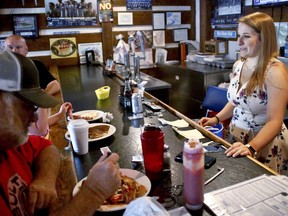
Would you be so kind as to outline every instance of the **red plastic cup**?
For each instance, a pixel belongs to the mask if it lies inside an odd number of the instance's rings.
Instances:
[[[164,133],[159,127],[155,126],[145,126],[144,131],[141,135],[141,139],[143,156],[146,175],[152,180],[157,180],[163,171],[164,157]]]

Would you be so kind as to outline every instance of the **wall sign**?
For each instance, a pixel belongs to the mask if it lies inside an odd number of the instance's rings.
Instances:
[[[45,0],[45,6],[47,26],[50,27],[76,26],[97,26],[97,0],[89,0],[85,1],[81,0],[73,0],[75,1],[67,0]]]
[[[235,39],[237,38],[237,34],[236,30],[214,30],[214,38],[225,38],[229,39],[227,38]]]
[[[102,22],[112,22],[113,20],[113,9],[112,5],[111,0],[99,0],[99,6],[98,4],[99,10],[99,21]]]
[[[127,0],[126,3],[126,9],[129,10],[152,10],[152,0]]]

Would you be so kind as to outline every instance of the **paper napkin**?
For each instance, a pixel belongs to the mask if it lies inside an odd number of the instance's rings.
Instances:
[[[189,130],[179,130],[178,128],[174,127],[172,127],[177,133],[188,139],[194,138],[195,139],[200,139],[205,138],[199,131],[195,129]]]
[[[188,124],[185,120],[181,119],[182,120],[169,121],[162,118],[158,118],[158,119],[161,123],[162,125],[166,125],[168,124],[175,127],[180,128],[187,127],[189,126],[189,122]]]

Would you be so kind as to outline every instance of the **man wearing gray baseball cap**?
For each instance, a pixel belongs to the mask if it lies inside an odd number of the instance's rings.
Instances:
[[[42,107],[47,108],[55,106],[58,102],[55,98],[48,94],[40,88],[37,68],[32,61],[25,57],[5,49],[0,51],[0,157],[0,168],[1,172],[0,185],[0,204],[1,214],[5,215],[31,215],[36,214],[40,210],[48,207],[57,200],[57,193],[55,185],[59,170],[60,162],[60,158],[57,148],[48,140],[39,136],[28,136],[28,128],[31,123],[35,121],[35,112],[38,107]],[[81,188],[80,192],[74,197],[64,207],[51,214],[55,215],[92,215],[106,199],[116,191],[120,183],[120,174],[118,161],[119,156],[113,152],[108,158],[105,154],[99,160],[91,169],[85,183]]]

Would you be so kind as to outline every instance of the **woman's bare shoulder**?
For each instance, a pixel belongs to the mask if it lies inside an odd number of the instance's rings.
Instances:
[[[266,84],[274,84],[274,85],[283,87],[287,88],[288,84],[288,70],[285,64],[282,62],[276,59],[276,60],[272,62],[270,66],[267,70],[266,77],[267,75]]]

